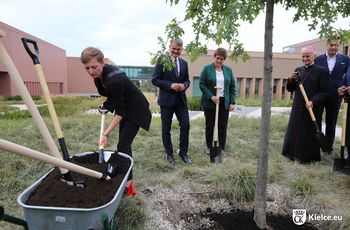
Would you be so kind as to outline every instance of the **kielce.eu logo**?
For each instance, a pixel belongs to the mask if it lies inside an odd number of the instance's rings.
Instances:
[[[294,224],[299,225],[303,225],[306,221],[306,209],[293,209],[293,216],[292,216]]]

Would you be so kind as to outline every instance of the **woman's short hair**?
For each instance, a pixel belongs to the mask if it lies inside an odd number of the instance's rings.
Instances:
[[[226,60],[227,54],[227,50],[224,48],[220,48],[222,47],[218,48],[217,49],[214,53],[214,57],[219,56],[223,57],[224,59],[225,60]]]
[[[104,59],[104,55],[102,51],[99,49],[95,47],[88,47],[84,49],[81,54],[81,61],[84,65],[85,64],[91,60],[91,59],[96,58],[97,61],[101,63],[102,63]]]

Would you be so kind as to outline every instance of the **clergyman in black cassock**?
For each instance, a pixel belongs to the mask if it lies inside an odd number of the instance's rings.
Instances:
[[[329,95],[330,83],[326,69],[313,63],[315,52],[313,48],[307,47],[302,49],[302,59],[304,66],[296,68],[292,76],[287,80],[286,89],[290,92],[294,92],[294,96],[292,108],[282,150],[282,154],[288,157],[292,160],[297,160],[302,163],[308,163],[321,160],[320,155],[320,147],[315,134],[316,130],[306,106],[307,106],[302,94],[299,88],[298,81],[300,81],[304,87],[310,103],[308,106],[311,106],[315,116],[319,128],[321,129],[322,113],[322,109]]]

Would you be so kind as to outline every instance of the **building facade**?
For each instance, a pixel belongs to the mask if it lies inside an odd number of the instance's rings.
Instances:
[[[264,52],[248,52],[250,56],[250,60],[244,62],[240,60],[236,63],[231,62],[230,60],[226,60],[224,64],[229,66],[233,69],[234,77],[235,77],[238,90],[238,96],[243,97],[261,97],[263,93],[263,84]],[[284,90],[286,80],[297,66],[301,64],[300,54],[293,54],[273,53],[273,71],[272,76],[273,80],[274,94],[276,99],[290,98],[290,94]],[[188,91],[188,95],[198,96],[202,95],[199,89],[199,77],[202,70],[205,65],[214,62],[214,51],[210,50],[207,55],[203,55],[197,59],[194,63],[189,63],[189,73],[191,80],[192,86]],[[184,59],[188,59],[186,55],[184,55]]]
[[[80,57],[67,57],[67,65],[68,87],[68,94],[74,95],[87,96],[93,96],[98,95],[97,91],[92,79],[85,70],[83,65],[80,60]],[[132,81],[151,81],[154,67],[150,66],[134,66],[122,65],[124,66],[117,65],[117,67],[124,71],[127,75]],[[104,62],[110,64],[116,65],[111,59],[105,58]]]
[[[1,40],[10,55],[31,95],[42,95],[41,88],[31,59],[24,49],[21,39],[23,37],[31,38],[37,42],[40,52],[40,61],[42,65],[44,74],[51,94],[95,95],[97,95],[97,91],[93,83],[80,61],[80,57],[66,57],[65,50],[24,32],[10,26],[4,23],[0,22],[0,30],[5,31],[7,35]],[[275,99],[291,99],[290,93],[285,90],[286,81],[296,67],[302,65],[300,52],[301,48],[310,45],[314,46],[319,54],[324,53],[326,49],[326,41],[322,39],[315,39],[284,47],[283,53],[273,53],[273,63],[272,82],[273,94]],[[238,92],[237,95],[241,97],[261,97],[263,93],[264,52],[248,52],[251,59],[245,62],[239,60],[236,64],[227,59],[224,63],[232,68],[236,79]],[[214,61],[214,50],[209,50],[208,54],[200,56],[196,61],[192,63],[188,61],[191,86],[186,92],[188,96],[200,96],[199,83],[199,76],[204,66]],[[138,83],[152,80],[153,66],[117,66],[121,69],[126,72],[128,77]],[[0,61],[0,96],[13,96],[19,94],[11,82],[8,72]],[[349,54],[348,45],[340,47],[339,51],[345,54]],[[114,64],[112,60],[106,58],[104,62]],[[184,54],[181,56],[186,60],[188,60],[188,56]]]
[[[65,50],[24,32],[19,30],[4,23],[0,22],[0,29],[6,33],[5,37],[1,38],[1,41],[15,65],[27,88],[31,95],[42,95],[41,89],[32,60],[25,50],[21,40],[22,36],[36,41],[40,52],[40,57],[39,57],[42,67],[49,89],[52,94],[68,94],[67,81],[66,54]],[[10,96],[19,95],[15,87],[11,82],[11,79],[6,68],[0,60],[0,96]]]

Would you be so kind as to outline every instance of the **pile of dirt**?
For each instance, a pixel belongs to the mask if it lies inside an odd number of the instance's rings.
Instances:
[[[206,212],[198,213],[183,213],[182,218],[185,222],[189,222],[188,225],[191,226],[199,226],[190,229],[197,230],[236,230],[259,230],[255,223],[253,219],[253,212],[245,211],[237,209],[233,210],[229,212],[214,212],[209,208],[207,208]],[[309,223],[305,223],[304,225],[295,225],[293,221],[291,216],[275,215],[268,212],[266,221],[267,223],[267,229],[290,230],[300,229],[307,230],[313,230],[318,229]],[[210,219],[207,221],[203,223],[203,219]]]
[[[115,195],[131,164],[130,160],[115,153],[111,157],[107,163],[98,164],[98,153],[94,152],[94,153],[81,156],[74,156],[71,160],[71,162],[103,173],[106,173],[108,163],[110,163],[117,166],[116,171],[117,175],[108,181],[101,180],[72,172],[71,173],[74,181],[83,180],[85,184],[85,188],[81,188],[73,186],[70,186],[60,180],[61,176],[60,172],[58,168],[53,169],[41,182],[33,191],[26,202],[27,205],[40,206],[60,207],[79,208],[94,208],[105,204],[111,201]]]

